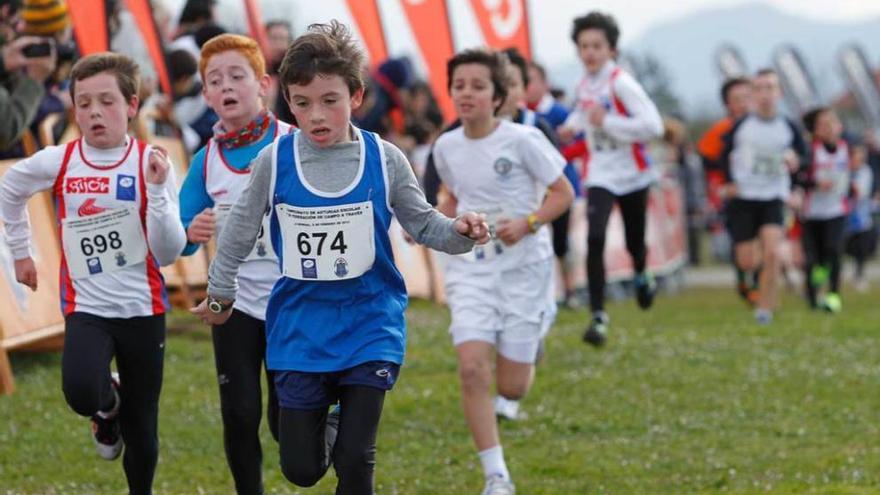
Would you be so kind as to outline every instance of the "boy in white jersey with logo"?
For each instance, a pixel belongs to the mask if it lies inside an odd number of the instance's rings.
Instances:
[[[759,282],[759,294],[754,313],[758,324],[771,323],[778,296],[778,284],[781,271],[781,254],[785,203],[788,199],[791,187],[791,176],[800,170],[800,156],[805,155],[805,146],[799,130],[795,124],[778,113],[778,104],[781,94],[778,78],[774,71],[766,69],[758,72],[753,81],[753,91],[755,110],[738,121],[724,138],[725,144],[720,160],[725,177],[727,196],[730,200],[726,208],[729,229],[734,243],[735,262],[741,271],[750,272],[760,269]],[[756,252],[755,238],[759,241],[760,255]]]
[[[138,66],[128,57],[104,52],[81,59],[72,69],[70,93],[75,107],[75,119],[84,136],[68,144],[46,148],[10,168],[0,184],[0,206],[8,245],[15,258],[16,280],[36,290],[36,272],[29,245],[30,231],[25,203],[35,192],[53,189],[62,244],[61,279],[61,305],[65,320],[65,342],[62,360],[62,383],[67,404],[78,414],[91,418],[93,439],[101,457],[114,460],[125,446],[123,463],[130,493],[149,494],[158,456],[157,416],[163,366],[167,298],[159,266],[173,263],[184,246],[186,236],[179,222],[174,174],[165,153],[126,135],[129,122],[137,113]],[[110,362],[115,357],[120,380],[111,379]]]
[[[404,356],[406,329],[403,315],[408,301],[402,277],[394,265],[388,231],[393,214],[416,241],[456,254],[472,249],[474,242],[488,241],[488,226],[475,212],[450,220],[428,206],[408,162],[399,150],[376,135],[351,126],[351,111],[362,103],[364,54],[344,26],[335,21],[328,25],[314,25],[289,47],[279,70],[281,88],[300,127],[296,133],[281,135],[252,162],[250,183],[228,215],[209,274],[208,299],[192,311],[216,326],[228,320],[237,291],[236,276],[240,265],[254,247],[265,212],[270,211],[270,236],[283,275],[272,289],[266,311],[267,367],[272,370],[280,407],[279,429],[280,463],[285,478],[301,487],[317,484],[332,462],[338,478],[337,495],[372,495],[378,426],[386,392],[394,386]],[[335,442],[325,442],[325,431],[337,428],[328,421],[328,407],[339,401],[341,407]]]
[[[587,194],[588,246],[587,271],[592,319],[584,335],[584,341],[596,346],[603,345],[607,337],[609,318],[604,308],[605,292],[604,253],[608,220],[615,203],[619,206],[623,219],[627,249],[632,258],[635,272],[634,284],[639,306],[646,310],[652,305],[656,287],[653,276],[646,270],[647,249],[645,241],[647,200],[649,188],[655,177],[651,170],[645,147],[646,142],[661,135],[663,127],[658,110],[635,79],[620,68],[615,61],[620,30],[612,16],[598,12],[592,12],[573,21],[572,39],[587,72],[576,90],[577,103],[560,133],[565,137],[584,131],[589,149],[588,173],[586,178]]]
[[[821,107],[807,113],[803,118],[804,126],[812,137],[809,163],[800,184],[805,191],[801,212],[803,221],[802,240],[805,257],[805,282],[808,301],[812,309],[820,308],[833,313],[839,312],[842,308],[839,290],[841,271],[841,261],[844,244],[851,186],[849,145],[842,138],[843,127],[836,113],[830,107]],[[827,281],[829,291],[820,297],[819,292]]]
[[[549,232],[542,226],[562,214],[572,202],[574,192],[563,174],[564,159],[538,129],[497,118],[495,114],[507,95],[507,61],[505,55],[483,50],[467,50],[456,55],[447,64],[449,91],[463,126],[443,134],[435,143],[434,156],[438,174],[451,193],[439,209],[450,216],[472,209],[486,214],[494,239],[485,246],[477,246],[472,252],[448,261],[446,276],[446,293],[452,317],[450,331],[458,356],[464,412],[482,463],[486,480],[483,495],[513,494],[514,489],[500,443],[491,392],[493,353],[495,358],[495,384],[500,396],[516,400],[524,396],[530,387],[534,374],[534,362],[554,304],[553,253]]]
[[[192,255],[202,243],[209,241],[222,226],[229,211],[245,190],[250,176],[250,163],[264,147],[272,143],[277,136],[288,133],[292,126],[277,119],[263,106],[270,80],[258,44],[249,37],[224,33],[203,44],[199,65],[205,100],[220,118],[213,137],[204,148],[196,153],[180,192],[180,214],[189,241],[183,255]],[[225,324],[212,326],[215,361],[220,392],[225,452],[238,494],[258,494],[263,492],[262,473],[262,452],[259,435],[262,406],[261,376],[266,348],[265,321],[266,307],[271,289],[280,276],[278,262],[269,239],[268,217],[265,217],[258,239],[242,265],[239,274],[241,289],[231,317]],[[278,423],[278,403],[272,383],[272,373],[267,368],[268,390],[267,418],[272,435],[277,439]]]

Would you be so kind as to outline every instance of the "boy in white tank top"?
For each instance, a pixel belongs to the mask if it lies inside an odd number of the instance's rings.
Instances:
[[[61,304],[65,320],[65,343],[62,358],[63,391],[68,404],[78,414],[91,417],[93,438],[99,454],[108,461],[118,457],[125,443],[124,468],[131,493],[150,493],[158,455],[157,415],[163,364],[167,298],[159,266],[173,263],[183,247],[186,237],[179,222],[175,178],[165,152],[125,135],[129,122],[138,112],[138,67],[129,57],[104,52],[81,59],[72,69],[70,90],[75,109],[75,119],[84,137],[68,144],[46,148],[10,168],[0,184],[0,207],[8,244],[15,259],[16,280],[36,290],[38,280],[30,246],[30,230],[26,207],[29,197],[42,190],[53,188],[62,245]],[[111,378],[110,361],[115,357],[120,379]]]
[[[186,229],[188,243],[182,254],[192,255],[222,229],[231,207],[246,193],[251,174],[251,161],[279,135],[288,133],[292,126],[278,120],[263,104],[270,83],[264,60],[256,41],[245,36],[225,34],[211,39],[202,48],[199,66],[206,102],[221,117],[214,130],[215,134],[205,147],[196,153],[180,192],[182,223]],[[266,333],[265,328],[266,308],[271,289],[280,276],[277,259],[269,239],[268,216],[265,216],[259,237],[241,267],[238,278],[241,289],[231,318],[224,324],[211,326],[219,388],[225,452],[238,494],[263,493],[262,452],[259,435],[262,406],[261,374],[265,364]],[[272,383],[273,374],[267,369],[268,403],[266,409],[270,432],[278,439],[278,403]]]

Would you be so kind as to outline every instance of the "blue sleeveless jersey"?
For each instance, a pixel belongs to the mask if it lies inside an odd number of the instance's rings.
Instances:
[[[269,300],[266,318],[267,342],[267,365],[269,369],[311,372],[324,372],[345,370],[366,362],[380,360],[403,364],[406,335],[404,313],[408,300],[403,278],[395,266],[388,231],[393,214],[389,205],[386,166],[381,140],[373,133],[357,130],[360,136],[362,173],[357,174],[356,183],[341,195],[330,193],[324,194],[307,188],[298,170],[295,152],[297,140],[301,138],[299,131],[279,138],[275,149],[274,182],[270,228],[273,246],[283,268],[283,241],[274,205],[285,204],[300,207],[336,206],[371,201],[374,214],[375,261],[370,269],[358,278],[335,281],[304,281],[282,276],[273,288]]]

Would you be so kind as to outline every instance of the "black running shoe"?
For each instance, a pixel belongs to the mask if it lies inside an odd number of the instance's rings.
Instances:
[[[91,434],[97,451],[100,457],[106,460],[111,461],[118,458],[123,449],[123,443],[119,421],[120,398],[117,389],[119,386],[118,378],[114,375],[111,380],[116,402],[114,408],[108,413],[95,414],[91,418]]]
[[[637,301],[640,308],[645,309],[649,309],[652,305],[657,289],[657,285],[656,281],[651,273],[646,272],[636,276],[634,280]]]
[[[603,314],[594,316],[583,337],[583,341],[596,347],[600,347],[604,345],[607,339],[608,325],[608,318]]]

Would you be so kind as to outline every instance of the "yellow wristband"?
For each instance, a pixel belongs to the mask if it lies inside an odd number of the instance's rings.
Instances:
[[[533,213],[527,216],[527,224],[530,231],[533,234],[537,232],[544,223],[540,222],[536,214]]]

